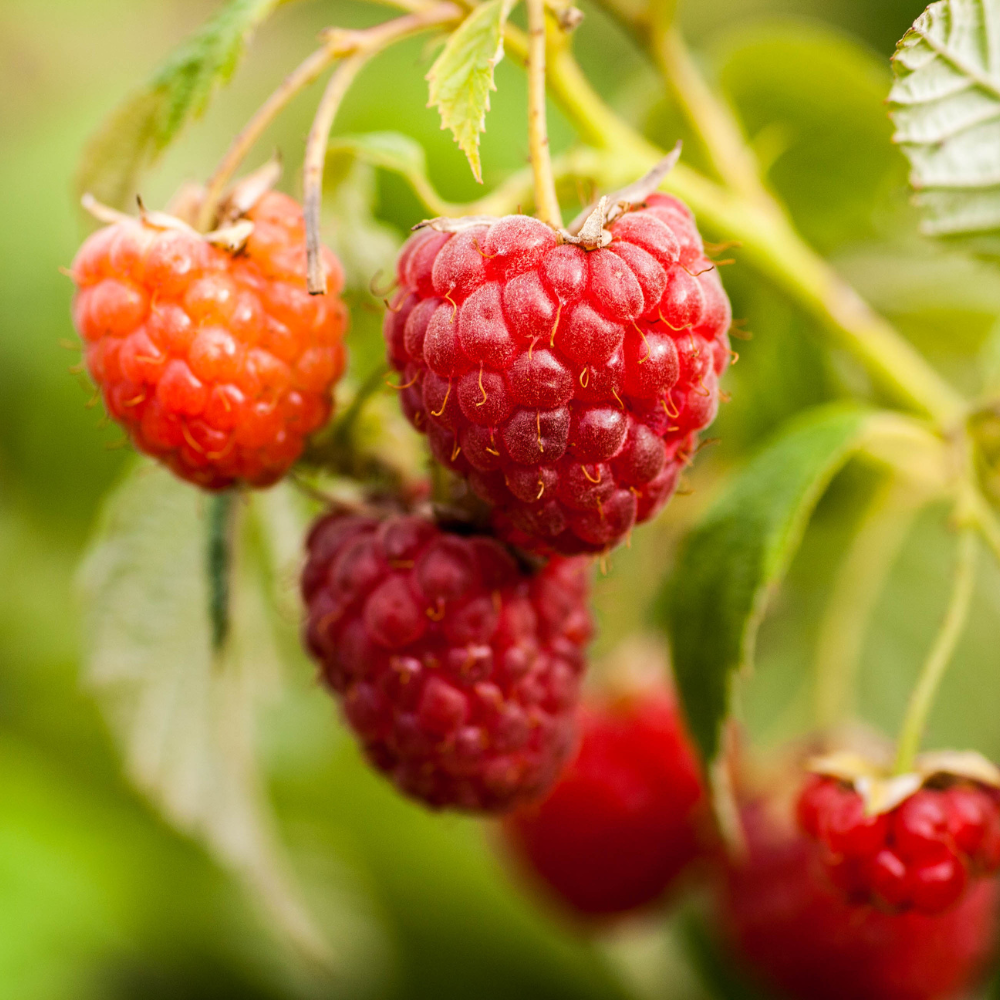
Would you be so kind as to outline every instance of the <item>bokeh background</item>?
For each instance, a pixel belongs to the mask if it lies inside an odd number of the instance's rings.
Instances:
[[[532,892],[504,861],[491,828],[466,819],[432,815],[401,800],[365,768],[287,631],[284,695],[261,725],[268,784],[296,874],[337,952],[337,974],[321,975],[286,950],[242,887],[196,840],[178,834],[128,782],[98,705],[81,680],[80,613],[74,587],[76,569],[104,495],[134,460],[77,373],[65,269],[86,230],[71,182],[81,148],[105,115],[214,9],[213,0],[4,0],[0,7],[0,692],[0,999],[5,1000],[349,997],[614,998],[693,1000],[730,995],[683,918],[662,913],[597,933],[575,925]],[[687,0],[679,16],[704,65],[736,109],[776,189],[807,237],[958,384],[973,393],[996,368],[1000,274],[918,238],[907,201],[905,161],[891,145],[885,109],[891,50],[924,5],[920,0]],[[792,414],[819,401],[873,392],[853,363],[821,346],[811,320],[740,261],[739,250],[723,276],[751,338],[724,384],[731,397],[687,486],[658,523],[642,529],[597,582],[598,660],[644,626],[652,591],[671,564],[674,542],[725,473]],[[761,635],[757,675],[746,687],[743,711],[757,746],[770,747],[809,728],[810,673],[821,614],[838,557],[877,481],[873,470],[851,466],[827,495]],[[868,632],[855,702],[863,718],[892,732],[943,605],[951,547],[943,510],[925,510],[899,555]],[[385,15],[372,5],[311,0],[283,7],[261,30],[234,80],[144,180],[144,201],[159,207],[181,181],[206,175],[233,133],[328,24],[364,25]],[[427,44],[414,41],[373,62],[347,100],[336,131],[400,130],[424,144],[435,184],[455,201],[478,194],[463,158],[426,105]],[[972,621],[932,721],[931,742],[978,748],[1000,758],[995,706],[1000,685],[1000,577],[984,558]],[[577,51],[599,89],[624,115],[667,144],[684,133],[645,57],[599,10],[586,3]],[[500,65],[482,153],[487,187],[526,162],[524,75],[508,61]],[[365,175],[384,239],[398,239],[424,212],[397,177]],[[282,149],[292,192],[316,89],[301,95],[254,156]],[[380,351],[376,304],[360,281],[353,297],[355,378],[376,365]],[[330,240],[349,253],[353,230],[344,215],[330,221]],[[571,130],[553,112],[553,145],[566,146]]]

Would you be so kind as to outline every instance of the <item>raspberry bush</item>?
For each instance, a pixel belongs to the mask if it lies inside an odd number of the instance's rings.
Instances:
[[[409,896],[410,878],[430,882],[435,921],[473,905],[490,908],[488,925],[539,929],[467,874],[456,840],[430,865],[420,851],[481,819],[505,890],[541,905],[549,933],[603,935],[601,975],[631,974],[637,936],[660,920],[713,995],[734,996],[749,983],[790,996],[944,1000],[974,988],[994,951],[1000,816],[1000,740],[994,721],[974,727],[986,674],[943,685],[950,662],[962,669],[988,611],[975,606],[980,546],[1000,559],[1000,354],[983,259],[997,256],[996,137],[1000,87],[990,26],[1000,22],[998,1],[935,0],[899,44],[888,102],[900,149],[910,159],[921,219],[897,211],[902,186],[878,93],[877,129],[848,123],[879,77],[856,51],[812,42],[787,59],[781,38],[731,46],[717,76],[729,99],[721,101],[686,47],[670,3],[604,4],[631,56],[618,62],[609,36],[591,41],[630,104],[627,121],[602,98],[573,54],[573,34],[587,14],[562,0],[506,0],[413,3],[363,29],[332,27],[232,137],[218,164],[178,189],[163,211],[130,204],[151,164],[235,70],[244,45],[277,0],[229,0],[96,135],[80,171],[82,204],[99,220],[68,268],[83,377],[136,450],[148,457],[114,490],[82,570],[89,677],[124,745],[130,773],[179,829],[202,836],[307,962],[296,989],[326,968],[346,997],[322,877],[304,893],[291,873],[349,868],[308,858],[347,843],[396,867],[373,915]],[[341,106],[350,92],[381,125],[373,79],[409,79],[392,46],[432,34],[443,42],[425,73],[429,100],[488,193],[467,203],[439,151],[395,132],[344,133]],[[504,53],[528,74],[523,133],[501,138],[528,166],[504,176],[479,143]],[[312,117],[302,153],[244,170],[278,118],[325,75]],[[602,655],[642,627],[662,658],[651,684],[636,685],[628,655]],[[921,336],[929,358],[960,342],[943,375],[847,282],[847,274]],[[275,670],[295,627],[315,675]],[[915,595],[905,617],[890,613],[903,576]],[[547,122],[549,98],[564,116],[553,157]],[[407,120],[410,85],[391,92],[394,120]],[[376,170],[399,174],[419,203],[377,180]],[[681,116],[689,147],[660,145]],[[654,89],[630,74],[631,62],[664,77]],[[334,752],[338,731],[352,735],[361,753]],[[737,373],[730,337],[752,341]],[[714,423],[723,447],[699,458]],[[478,933],[461,911],[452,938]],[[451,826],[425,808],[466,813]],[[940,234],[951,240],[933,252],[918,242]],[[672,106],[639,108],[644,92]],[[749,680],[759,643],[763,680]],[[837,257],[836,271],[805,239]]]

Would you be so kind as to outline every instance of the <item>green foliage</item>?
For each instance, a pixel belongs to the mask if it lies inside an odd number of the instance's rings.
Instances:
[[[894,137],[911,162],[915,200],[923,212],[922,230],[930,235],[969,237],[978,248],[1000,253],[1000,168],[996,152],[1000,146],[1000,4],[995,0],[938,0],[926,9],[899,43],[893,62],[896,78],[889,97],[896,132]]]
[[[887,192],[902,183],[906,164],[889,142],[891,127],[885,115],[884,99],[890,78],[884,61],[852,39],[825,26],[773,20],[751,28],[730,32],[713,48],[720,85],[736,109],[771,185],[790,209],[797,226],[811,242],[824,252],[877,234],[876,217],[885,212]]]
[[[214,503],[152,463],[141,463],[109,497],[79,575],[85,615],[85,653],[87,681],[101,703],[120,743],[131,778],[179,829],[201,837],[224,864],[239,874],[270,913],[272,920],[303,953],[322,963],[332,962],[330,948],[302,904],[275,835],[257,767],[256,717],[261,705],[274,696],[281,673],[261,571],[249,549],[246,533],[232,535],[233,557],[228,629],[221,636],[206,563],[205,539],[217,533],[216,516],[230,505]]]
[[[164,151],[188,120],[198,117],[205,111],[216,87],[230,80],[253,31],[285,0],[231,0],[170,56],[145,87],[116,110],[87,146],[78,170],[76,185],[80,193],[89,192],[106,204],[123,207],[134,193],[141,173]]]
[[[859,444],[872,414],[853,407],[831,404],[800,417],[733,479],[682,543],[672,575],[665,584],[657,612],[658,623],[670,633],[676,680],[691,730],[707,761],[713,759],[718,749],[720,725],[729,712],[732,686],[736,672],[752,663],[756,633],[770,597],[781,580],[800,541],[810,514],[827,484]]]
[[[495,90],[494,69],[503,56],[503,29],[516,0],[488,0],[475,8],[449,38],[427,75],[429,83],[429,106],[436,106],[441,114],[442,127],[451,130],[459,146],[466,155],[476,180],[482,183],[482,173],[479,153],[479,136],[485,129],[485,116],[490,107],[489,92]]]

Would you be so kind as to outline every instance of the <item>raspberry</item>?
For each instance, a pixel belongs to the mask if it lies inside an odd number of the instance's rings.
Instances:
[[[604,551],[624,538],[632,526],[656,515],[672,494],[680,471],[695,449],[696,433],[714,420],[719,398],[718,380],[729,361],[730,304],[687,208],[675,198],[658,194],[608,226],[614,238],[607,248],[588,251],[559,241],[557,233],[537,220],[517,214],[449,233],[423,228],[404,247],[397,262],[398,292],[384,321],[389,361],[401,374],[403,410],[416,428],[427,434],[432,452],[440,462],[467,477],[474,492],[497,508],[496,529],[508,540],[537,550],[569,554]]]
[[[592,633],[586,602],[586,562],[558,557],[536,572],[526,571],[497,540],[483,535],[459,536],[417,516],[392,516],[384,520],[333,513],[321,518],[311,531],[301,588],[309,611],[305,639],[331,688],[341,697],[345,714],[373,764],[388,775],[402,791],[433,806],[497,812],[538,796],[551,784],[573,749],[579,681],[584,667],[583,648]]]
[[[182,478],[214,490],[240,482],[263,487],[280,479],[302,451],[305,437],[326,423],[331,409],[331,389],[344,370],[347,311],[335,294],[314,298],[305,291],[304,221],[300,207],[284,194],[266,193],[246,215],[255,225],[243,252],[233,255],[211,245],[189,228],[161,228],[142,220],[124,220],[101,229],[84,242],[71,268],[78,289],[73,306],[74,322],[83,341],[88,370],[101,391],[108,413],[126,429],[138,449],[161,460]],[[324,249],[324,260],[333,294],[343,286],[341,270],[335,257]]]
[[[504,826],[515,851],[570,908],[585,915],[615,914],[639,908],[660,898],[699,852],[695,815],[703,794],[698,767],[673,699],[666,692],[646,692],[618,702],[589,704],[581,712],[582,739],[578,753],[543,801],[515,812]]]
[[[895,911],[911,909],[930,915],[954,905],[965,890],[970,876],[990,875],[1000,867],[1000,797],[995,790],[964,781],[945,788],[923,787],[887,813],[866,817],[862,796],[849,785],[829,777],[813,776],[800,795],[798,810],[801,829],[822,846],[824,863],[832,881],[855,902],[870,902]]]
[[[758,805],[743,812],[750,854],[743,864],[733,864],[725,873],[719,900],[725,934],[748,967],[771,988],[794,1000],[944,1000],[965,994],[978,982],[995,945],[998,889],[995,879],[978,881],[951,909],[933,916],[919,912],[889,913],[877,908],[852,906],[830,885],[816,865],[815,844],[781,826]]]

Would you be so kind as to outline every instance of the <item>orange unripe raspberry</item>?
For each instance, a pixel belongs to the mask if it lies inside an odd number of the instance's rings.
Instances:
[[[305,438],[328,421],[332,406],[331,389],[344,371],[347,310],[338,295],[343,286],[343,272],[333,253],[322,248],[329,294],[311,297],[306,290],[305,232],[301,207],[284,194],[269,192],[246,215],[255,227],[242,251],[234,254],[210,244],[191,229],[161,227],[144,220],[124,220],[102,228],[85,241],[71,267],[77,290],[73,306],[74,323],[83,341],[88,372],[100,388],[108,413],[126,429],[138,449],[166,463],[178,476],[211,490],[241,483],[261,487],[279,480],[302,452]]]

